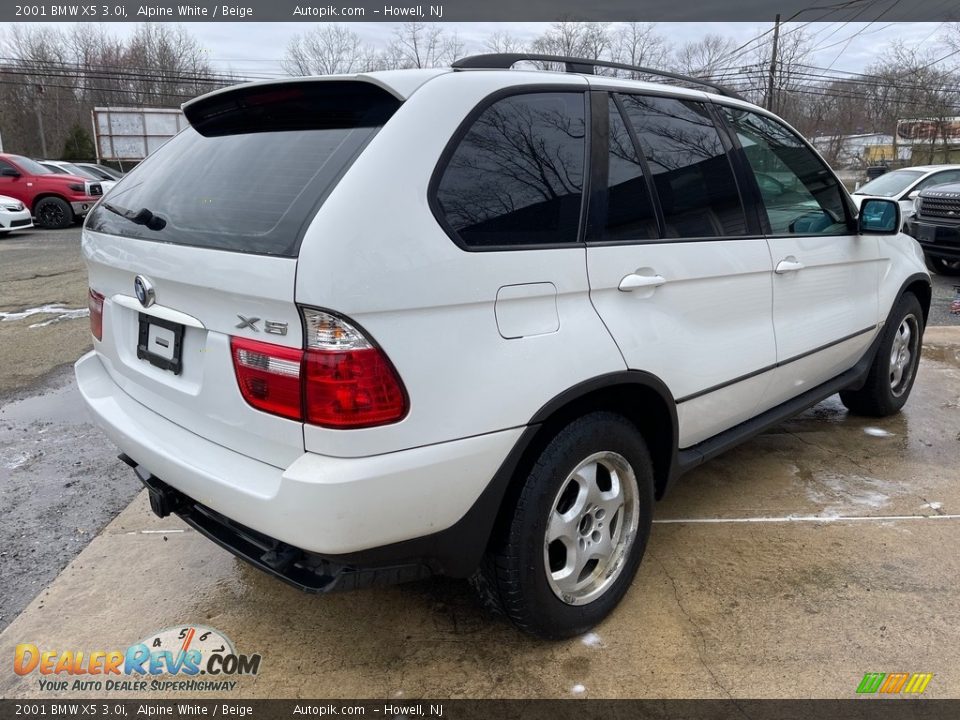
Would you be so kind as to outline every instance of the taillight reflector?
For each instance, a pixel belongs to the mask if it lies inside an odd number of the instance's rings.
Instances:
[[[88,296],[88,302],[91,332],[98,342],[102,340],[103,322],[103,313],[104,295],[89,287]]]
[[[255,408],[271,413],[298,420],[302,419],[300,378],[303,354],[302,350],[234,337],[231,341],[231,347],[236,375],[241,393],[246,401]]]

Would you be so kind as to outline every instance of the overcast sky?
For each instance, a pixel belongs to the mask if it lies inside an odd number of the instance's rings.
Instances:
[[[820,22],[783,25],[782,34],[794,31],[802,24],[804,32],[808,33],[816,50],[809,64],[834,70],[861,71],[891,42],[899,38],[907,43],[931,47],[936,45],[945,23],[884,23]],[[251,23],[187,23],[187,27],[205,47],[216,70],[232,70],[241,75],[279,74],[281,58],[290,38],[312,27],[312,23]],[[771,23],[659,23],[656,28],[675,47],[710,33],[730,37],[739,45],[769,30]],[[499,30],[529,41],[542,33],[550,23],[449,23],[442,23],[445,29],[457,32],[466,45],[468,52],[481,51],[484,39]],[[367,22],[363,23],[344,23],[372,45],[386,45],[396,27],[396,23]],[[133,32],[134,23],[110,23],[107,27],[119,35]]]

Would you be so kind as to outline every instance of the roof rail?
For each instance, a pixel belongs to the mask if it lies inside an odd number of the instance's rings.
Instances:
[[[721,95],[737,99],[744,100],[737,93],[711,81],[662,70],[597,59],[593,60],[566,56],[531,53],[495,53],[474,55],[458,59],[451,64],[454,69],[509,69],[519,61],[534,61],[560,63],[565,66],[565,71],[569,73],[595,74],[593,69],[601,67],[626,70],[648,75],[658,76],[706,87]]]

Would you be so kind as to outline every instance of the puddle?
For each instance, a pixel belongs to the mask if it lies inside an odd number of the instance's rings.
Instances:
[[[937,361],[952,365],[956,367],[960,367],[960,347],[954,344],[929,343],[925,341],[922,350],[922,355],[925,359]]]
[[[894,437],[895,433],[890,432],[880,428],[874,427],[865,427],[863,430],[865,434],[875,437]]]
[[[822,506],[824,515],[840,515],[847,514],[853,509],[861,508],[875,510],[885,507],[891,502],[891,496],[901,495],[903,491],[903,484],[855,475],[843,475],[826,473],[816,475],[809,480],[805,490],[807,497],[812,503]]]
[[[60,388],[47,391],[40,394],[5,404],[0,409],[0,423],[28,423],[41,422],[45,424],[53,423],[64,423],[74,425],[89,424],[91,420],[76,385],[72,383]],[[1,441],[3,428],[0,424],[0,439]]]

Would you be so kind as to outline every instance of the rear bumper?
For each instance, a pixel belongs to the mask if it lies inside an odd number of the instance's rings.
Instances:
[[[960,224],[936,224],[931,222],[912,219],[906,223],[906,232],[917,240],[925,253],[932,256],[950,259],[960,259]]]
[[[427,564],[436,572],[460,573],[457,557],[475,555],[472,538],[462,537],[460,546],[447,542],[451,530],[473,509],[521,435],[522,428],[382,455],[360,458],[335,458],[306,453],[284,470],[229,450],[174,424],[125,394],[113,381],[94,351],[78,360],[75,369],[80,392],[104,433],[129,457],[145,484],[173,488],[181,498],[177,513],[218,542],[262,567],[241,545],[239,537],[245,534],[268,544],[277,543],[341,565],[381,567],[397,564]],[[230,533],[210,530],[214,523],[230,529]]]

